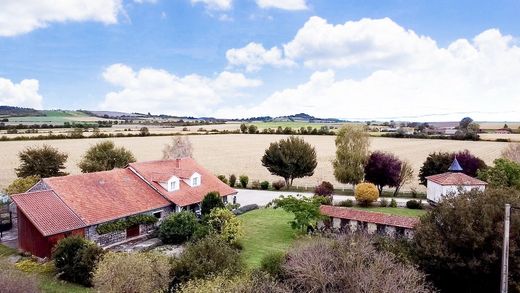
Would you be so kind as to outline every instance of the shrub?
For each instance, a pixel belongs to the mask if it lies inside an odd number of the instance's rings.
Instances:
[[[264,256],[261,261],[260,266],[260,270],[267,273],[271,276],[275,278],[278,278],[282,276],[282,265],[284,261],[286,256],[284,252],[276,251],[277,252],[272,252]]]
[[[232,187],[234,187],[236,183],[237,179],[235,175],[233,173],[231,176],[230,174],[229,181],[229,185]]]
[[[168,288],[170,280],[170,265],[168,257],[157,253],[122,253],[108,252],[99,263],[93,275],[93,282],[94,286],[98,292],[116,293],[123,292],[165,292]]]
[[[53,262],[39,263],[31,259],[25,259],[16,263],[15,266],[18,270],[29,273],[51,273],[55,271],[55,268]]]
[[[381,207],[387,207],[389,204],[388,200],[386,199],[381,199],[379,203]]]
[[[269,187],[269,182],[267,181],[262,181],[260,184],[261,189],[263,190],[267,190]]]
[[[423,207],[422,202],[420,201],[414,200],[410,200],[406,202],[406,207],[410,209],[422,209]]]
[[[54,248],[52,254],[55,264],[56,270],[58,277],[64,280],[87,286],[91,285],[92,278],[92,273],[97,263],[105,251],[94,243],[89,241],[88,241],[81,237],[77,236],[72,236],[60,240]]]
[[[207,218],[207,223],[211,230],[215,232],[221,236],[224,240],[231,244],[236,244],[243,235],[243,231],[242,222],[237,218],[235,214],[227,209],[223,208],[216,208],[212,210]]]
[[[379,192],[377,188],[374,184],[370,183],[361,183],[356,185],[355,190],[355,196],[356,200],[361,204],[359,205],[367,206],[371,203],[377,200],[379,196]]]
[[[224,208],[225,206],[219,193],[217,192],[211,192],[207,194],[206,195],[201,204],[201,213],[202,215],[206,215],[210,213],[212,209],[217,208]]]
[[[228,181],[225,175],[218,175],[218,177],[217,175],[218,179],[222,181],[223,183],[228,184]]]
[[[285,181],[281,180],[277,181],[276,181],[272,183],[273,188],[276,190],[281,190],[284,186],[285,188]]]
[[[191,280],[181,285],[176,292],[183,293],[218,293],[222,292],[245,293],[285,293],[289,292],[286,288],[277,282],[267,274],[259,272],[254,272],[250,274],[249,273],[231,277],[221,274],[202,280],[201,279]]]
[[[222,273],[226,276],[232,276],[239,273],[245,268],[241,257],[238,251],[232,248],[230,244],[217,235],[210,235],[196,242],[188,244],[188,245],[179,258],[174,261],[172,267],[172,274],[173,278],[172,283],[174,286],[192,279],[202,279],[208,276]]]
[[[354,204],[353,200],[349,199],[342,201],[338,203],[339,206],[346,207],[353,207],[354,205]]]
[[[6,264],[4,269],[3,265],[0,265],[0,291],[4,293],[35,293],[40,292],[39,287],[39,283],[36,277],[10,268]]]
[[[260,189],[260,184],[259,180],[253,180],[251,186],[252,189]]]
[[[239,181],[242,188],[247,188],[248,183],[249,181],[249,177],[245,175],[241,175],[240,177],[239,175]]]
[[[259,207],[257,204],[252,204],[250,205],[246,205],[239,208],[233,211],[234,214],[236,215],[240,215],[247,212],[260,208]]]
[[[27,176],[29,177],[24,177],[15,179],[5,190],[6,194],[10,195],[14,194],[23,193],[27,191],[40,180],[40,177],[36,176]]]
[[[395,199],[391,199],[390,203],[390,207],[395,208],[397,207],[397,201]]]
[[[194,213],[187,211],[182,211],[178,213],[173,213],[166,218],[159,227],[159,238],[166,244],[179,244],[184,242],[190,239],[198,225],[197,219]]]
[[[96,232],[101,235],[117,231],[123,231],[130,227],[137,225],[144,224],[154,224],[159,220],[155,216],[151,215],[143,214],[132,216],[125,219],[121,219],[116,221],[106,223],[96,226]]]
[[[324,181],[319,184],[319,185],[315,187],[314,193],[315,195],[326,196],[330,196],[332,195],[334,191],[334,187],[333,186],[330,182]]]

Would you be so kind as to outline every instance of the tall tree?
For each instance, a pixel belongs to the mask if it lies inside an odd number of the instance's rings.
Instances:
[[[409,161],[402,161],[401,166],[401,168],[398,181],[396,187],[395,185],[395,190],[393,196],[397,196],[399,192],[402,187],[403,186],[408,183],[413,179],[414,173],[413,168],[410,163]]]
[[[103,141],[89,148],[86,152],[78,165],[82,172],[86,173],[111,170],[115,168],[125,168],[129,163],[136,162],[135,158],[131,152],[123,147],[116,147],[112,141]]]
[[[301,138],[296,136],[292,136],[286,139],[283,139],[278,142],[271,143],[268,149],[267,148],[261,160],[263,166],[266,167],[271,174],[283,177],[287,187],[291,186],[295,178],[301,178],[307,176],[312,176],[317,165],[317,160],[315,148]]]
[[[520,190],[520,163],[501,158],[494,160],[494,166],[481,171],[479,171],[478,177],[482,180],[486,181],[492,187],[512,187]]]
[[[15,169],[17,176],[20,177],[36,176],[43,178],[68,175],[68,173],[62,171],[65,167],[65,163],[68,157],[67,154],[59,152],[57,149],[47,145],[43,145],[42,147],[29,147],[18,154],[21,163],[19,167]]]
[[[520,163],[520,143],[511,143],[502,151],[501,156],[501,157],[515,162]]]
[[[187,136],[176,136],[172,138],[170,143],[165,145],[163,151],[163,155],[162,160],[170,160],[184,158],[193,158],[193,148],[191,142]]]
[[[483,170],[487,167],[483,160],[471,154],[468,150],[464,150],[457,153],[439,152],[431,153],[423,164],[419,171],[419,179],[421,184],[425,186],[427,182],[426,177],[442,173],[447,172],[455,157],[456,157],[465,174],[472,177],[476,177],[478,170]]]
[[[377,186],[379,194],[381,197],[384,186],[395,187],[398,183],[400,175],[402,162],[395,156],[393,154],[377,151],[372,153],[369,157],[367,162],[365,166],[365,180],[369,182],[373,183]]]
[[[362,181],[364,176],[364,166],[368,157],[368,150],[370,143],[368,134],[362,128],[351,125],[344,125],[338,132],[335,142],[337,150],[336,151],[336,157],[332,164],[334,169],[334,175],[337,180],[342,183],[356,184]]]

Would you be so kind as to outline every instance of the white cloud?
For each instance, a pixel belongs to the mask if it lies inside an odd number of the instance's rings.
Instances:
[[[286,10],[304,10],[308,9],[307,5],[305,1],[306,0],[256,0],[257,5],[261,8],[276,8]]]
[[[112,24],[117,23],[117,16],[122,10],[122,0],[63,0],[59,1],[53,0],[2,0],[0,11],[0,36],[13,36],[30,32],[30,31],[48,26],[51,22],[84,21],[94,21],[106,24]]]
[[[459,119],[467,113],[477,120],[517,120],[520,115],[520,48],[511,36],[503,35],[496,29],[486,30],[471,40],[459,39],[444,47],[440,47],[429,37],[420,36],[399,26],[389,19],[375,20],[364,19],[358,22],[349,22],[344,25],[334,26],[319,18],[312,18],[298,33],[294,40],[285,46],[285,56],[302,62],[312,68],[318,68],[306,82],[293,87],[277,91],[255,106],[222,109],[215,115],[232,117],[239,113],[244,116],[277,115],[305,112],[321,117],[363,118],[370,119],[385,118],[389,119],[403,117],[412,120],[448,120]],[[361,67],[366,76],[354,78],[350,76],[352,66]]]
[[[226,57],[230,65],[235,66],[244,66],[247,71],[256,71],[265,65],[270,65],[276,67],[288,67],[296,65],[292,60],[285,59],[282,55],[282,51],[278,48],[274,47],[268,50],[265,49],[262,44],[252,42],[242,48],[236,49],[229,49],[226,53]]]
[[[23,107],[27,107],[39,109],[42,109],[42,96],[38,92],[39,88],[39,84],[38,80],[32,79],[25,79],[17,84],[8,79],[0,78],[0,105],[16,106]]]
[[[135,71],[125,64],[114,64],[107,68],[103,74],[104,79],[113,85],[122,88],[117,91],[109,92],[100,106],[105,109],[133,112],[149,112],[179,115],[206,115],[212,112],[214,108],[223,102],[225,98],[243,96],[240,89],[256,87],[261,85],[261,81],[247,78],[239,73],[223,72],[213,78],[193,74],[180,77],[161,69],[145,68]]]
[[[232,0],[191,0],[191,4],[201,3],[205,5],[207,9],[214,10],[228,10],[232,8]]]

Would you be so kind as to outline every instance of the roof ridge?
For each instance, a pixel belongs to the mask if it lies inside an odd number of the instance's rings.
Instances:
[[[52,189],[48,190],[55,194],[58,198],[73,214],[82,222],[84,226],[87,226],[87,224],[82,217],[81,217],[65,202],[61,196]]]

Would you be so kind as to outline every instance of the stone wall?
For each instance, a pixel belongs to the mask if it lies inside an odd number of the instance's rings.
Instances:
[[[361,222],[354,220],[348,220],[336,218],[332,218],[331,221],[332,226],[328,226],[323,222],[318,223],[318,229],[330,229],[336,233],[350,233],[361,232],[369,234],[378,234],[394,238],[397,237],[404,237],[409,239],[413,238],[414,234],[414,229],[404,228],[387,225],[376,224],[369,222]]]

